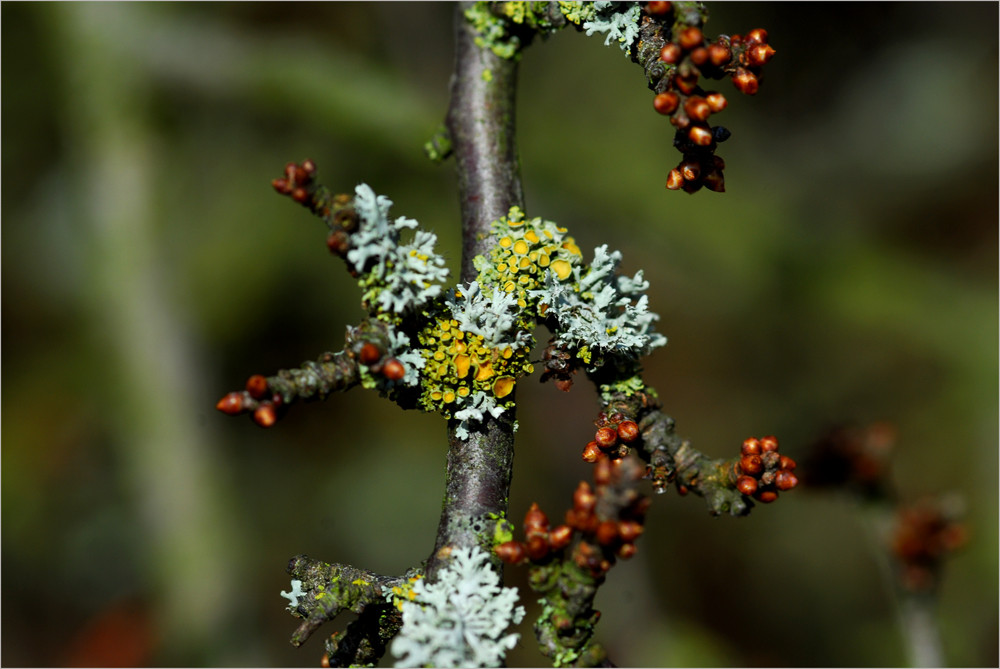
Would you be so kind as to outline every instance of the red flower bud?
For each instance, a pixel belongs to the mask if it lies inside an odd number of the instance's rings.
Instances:
[[[755,44],[746,51],[746,58],[749,65],[754,66],[761,66],[767,63],[776,51],[770,46],[766,44]]]
[[[679,76],[675,78],[674,83],[675,87],[681,92],[686,95],[691,94],[698,86],[698,73],[691,73],[685,76]]]
[[[364,343],[359,352],[359,360],[362,364],[371,365],[378,361],[382,355],[381,349],[371,342]]]
[[[528,539],[526,546],[526,555],[532,560],[539,560],[543,558],[548,554],[549,550],[548,540],[546,536],[542,535],[534,535]]]
[[[220,399],[216,405],[216,409],[229,415],[237,415],[243,411],[243,395],[239,392],[231,392]]]
[[[301,204],[305,204],[310,198],[309,193],[305,188],[301,187],[297,187],[292,190],[291,195],[292,199]]]
[[[748,44],[763,44],[767,42],[768,35],[767,30],[760,28],[749,31],[743,40]]]
[[[691,119],[698,122],[705,122],[713,111],[704,97],[692,95],[686,100],[684,106],[684,110]]]
[[[719,113],[727,107],[728,103],[724,95],[718,92],[713,92],[706,94],[705,99],[706,102],[713,113]]]
[[[748,438],[743,443],[741,450],[743,455],[759,455],[761,451],[760,441],[755,438]]]
[[[635,555],[637,549],[634,543],[624,543],[618,547],[617,553],[618,557],[624,559],[628,559]]]
[[[732,56],[730,49],[723,44],[719,43],[713,43],[708,47],[708,56],[713,65],[720,67],[731,61]]]
[[[265,428],[273,426],[277,419],[277,415],[273,404],[269,402],[264,402],[259,405],[254,412],[253,417],[254,421],[260,426]]]
[[[668,42],[661,50],[660,55],[660,60],[668,64],[676,64],[680,59],[682,54],[681,47],[672,42]]]
[[[700,146],[707,146],[711,145],[714,139],[711,131],[705,127],[699,126],[692,126],[688,132],[688,136],[693,143]]]
[[[760,441],[761,445],[761,449],[764,453],[778,450],[778,441],[776,437],[772,435],[763,437]]]
[[[292,188],[288,181],[283,178],[277,178],[271,181],[272,187],[279,193],[285,195],[291,192]]]
[[[588,512],[592,510],[596,503],[596,498],[589,484],[585,481],[581,481],[573,495],[574,510]]]
[[[669,115],[675,112],[679,104],[679,96],[673,92],[663,92],[654,97],[653,105],[655,110],[659,113],[665,115]]]
[[[679,46],[687,52],[703,44],[703,32],[697,26],[690,26],[680,31],[677,40]]]
[[[757,93],[759,89],[759,83],[756,75],[742,68],[738,68],[732,78],[735,87],[743,93],[749,95],[753,95]]]
[[[696,161],[685,161],[680,166],[681,173],[685,181],[694,181],[699,178],[701,171],[700,164]]]
[[[783,491],[793,489],[797,484],[799,479],[790,471],[782,470],[777,473],[774,481],[775,487]]]
[[[783,455],[780,458],[780,469],[784,470],[793,471],[796,467],[796,462],[791,458],[787,456]]]
[[[623,521],[618,524],[618,534],[624,542],[629,543],[634,542],[644,531],[643,525],[635,521]]]
[[[568,546],[572,538],[573,533],[573,529],[568,525],[563,524],[556,527],[549,534],[549,545],[552,550],[560,550]]]
[[[403,379],[405,375],[405,366],[394,358],[389,358],[383,365],[381,371],[382,375],[387,379],[393,381],[397,381]]]
[[[682,186],[684,182],[684,178],[679,169],[676,168],[671,170],[668,176],[665,187],[670,190],[679,190]]]
[[[755,478],[748,476],[742,476],[737,480],[736,487],[739,492],[744,495],[752,495],[757,489],[758,485]]]
[[[633,421],[627,420],[620,423],[617,430],[618,438],[625,443],[632,443],[639,435],[639,430],[638,425]]]
[[[245,386],[248,393],[255,399],[261,399],[266,394],[268,387],[267,379],[262,375],[257,374],[250,377],[248,379]]]
[[[332,254],[339,256],[345,256],[350,247],[350,240],[348,234],[340,229],[329,234],[326,241],[328,248]]]
[[[692,63],[699,66],[705,64],[709,59],[709,53],[707,47],[699,46],[691,51],[689,57]]]
[[[519,564],[526,558],[526,550],[524,544],[517,541],[509,541],[496,546],[494,550],[502,562],[509,564]]]
[[[301,185],[306,184],[309,180],[309,176],[305,170],[302,166],[296,165],[292,174],[292,178],[296,184]]]
[[[745,455],[740,459],[739,466],[741,471],[745,474],[749,474],[751,475],[760,473],[763,469],[763,463],[761,457],[756,455]]]
[[[604,546],[610,545],[616,541],[618,537],[618,526],[616,522],[611,520],[607,520],[600,523],[597,529],[596,538],[599,543]]]
[[[316,166],[314,162],[310,159],[306,159],[301,165],[302,170],[306,173],[308,179],[315,175],[316,171]]]
[[[602,427],[596,431],[594,440],[601,448],[609,448],[616,443],[618,436],[616,430],[610,427]]]
[[[754,496],[754,498],[763,503],[770,503],[774,501],[778,498],[778,492],[773,490],[767,489],[769,490],[759,490]]]
[[[664,15],[668,13],[672,10],[672,4],[668,1],[655,0],[647,3],[646,9],[649,14],[654,15]]]
[[[549,527],[549,521],[546,514],[540,508],[537,503],[533,503],[526,513],[524,520],[524,530],[526,535],[530,537],[535,534],[547,532]]]
[[[582,454],[582,460],[593,463],[597,461],[603,454],[599,446],[595,441],[590,441],[585,447]]]

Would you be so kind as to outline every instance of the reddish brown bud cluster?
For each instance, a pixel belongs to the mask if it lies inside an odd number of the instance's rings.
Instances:
[[[300,164],[288,163],[285,168],[285,177],[272,180],[272,185],[277,192],[290,197],[297,202],[308,206],[312,199],[312,193],[314,189],[313,179],[316,172],[316,167],[312,160],[307,159]]]
[[[729,75],[739,91],[751,95],[757,93],[761,68],[776,52],[767,42],[767,32],[762,29],[751,30],[745,37],[721,35],[713,41],[708,40],[699,25],[689,23],[697,20],[674,15],[671,7],[663,11],[649,2],[645,7],[648,18],[661,27],[651,35],[672,35],[659,51],[660,71],[647,64],[647,70],[654,72],[651,85],[655,94],[652,105],[658,113],[669,117],[676,129],[674,145],[684,155],[681,163],[667,175],[666,188],[692,193],[704,188],[718,192],[725,192],[724,162],[714,155],[718,143],[726,140],[730,133],[723,127],[710,125],[710,117],[726,108],[728,102],[720,92],[702,90],[700,79],[721,79]]]
[[[379,374],[391,381],[397,381],[404,378],[406,371],[405,367],[398,359],[390,357],[383,360],[384,352],[378,345],[372,342],[364,342],[355,354],[358,362],[369,367],[372,372]]]
[[[759,89],[760,68],[770,60],[776,51],[767,42],[767,32],[763,29],[754,29],[742,38],[738,35],[734,35],[730,41],[731,46],[736,54],[739,65],[731,75],[734,86],[741,92],[748,95],[755,95]]]
[[[767,436],[759,439],[749,438],[743,442],[740,460],[735,463],[732,471],[736,487],[741,494],[751,496],[762,503],[769,503],[776,500],[780,491],[790,490],[799,483],[794,471],[796,464],[791,458],[778,453],[778,439],[773,436]]]
[[[588,570],[596,577],[602,576],[614,563],[617,558],[627,559],[636,553],[635,542],[643,532],[643,521],[651,500],[638,492],[635,484],[641,477],[643,467],[631,460],[612,460],[603,456],[597,460],[594,472],[594,487],[582,480],[574,493],[572,507],[565,513],[565,523],[552,528],[547,517],[534,503],[525,515],[524,524],[525,541],[509,541],[495,547],[495,551],[503,562],[517,564],[527,561],[542,563],[565,552],[576,535],[579,539],[569,555],[580,568]]]
[[[253,375],[246,381],[246,390],[230,392],[217,402],[216,409],[228,415],[237,415],[244,413],[252,412],[254,421],[261,427],[270,427],[276,422],[279,416],[279,410],[283,403],[281,395],[270,392],[267,378],[261,375]]]
[[[602,411],[595,422],[598,427],[593,440],[586,445],[581,456],[586,462],[596,462],[602,457],[621,458],[626,456],[630,451],[630,445],[640,436],[638,425],[632,420],[618,412],[614,412],[609,415]]]
[[[935,586],[942,563],[949,555],[963,546],[967,540],[967,531],[964,525],[956,520],[956,513],[949,513],[938,504],[927,500],[912,506],[899,508],[896,527],[891,540],[891,549],[900,566],[900,576],[903,587],[912,591],[927,591]]]
[[[332,196],[328,189],[318,184],[315,179],[317,168],[313,161],[307,159],[300,164],[288,163],[285,168],[283,177],[272,180],[272,185],[277,192],[290,197],[304,206],[327,223],[330,229],[326,242],[328,248],[333,255],[345,256],[351,247],[350,233],[357,228],[357,216],[353,206],[353,197],[343,194]]]

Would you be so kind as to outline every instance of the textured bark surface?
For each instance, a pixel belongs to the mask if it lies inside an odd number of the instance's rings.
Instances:
[[[456,52],[450,104],[446,124],[451,137],[457,170],[463,234],[462,283],[473,280],[477,273],[473,265],[474,256],[489,252],[492,242],[490,223],[505,215],[511,206],[524,204],[514,130],[517,62],[500,58],[487,48],[476,46],[474,31],[463,15],[467,2],[456,6]],[[432,578],[452,548],[478,544],[492,555],[490,542],[497,520],[506,517],[513,458],[514,412],[511,408],[498,418],[485,420],[465,441],[455,435],[456,422],[449,424],[446,492],[434,550],[427,566],[427,575]]]

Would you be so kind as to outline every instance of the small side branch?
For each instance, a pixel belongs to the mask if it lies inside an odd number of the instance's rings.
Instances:
[[[402,373],[399,362],[385,353],[391,349],[386,324],[375,320],[367,320],[347,330],[344,349],[336,353],[326,352],[315,361],[307,361],[297,368],[280,370],[271,376],[256,374],[247,379],[245,390],[229,392],[215,405],[218,410],[230,415],[251,414],[255,422],[262,427],[271,427],[291,404],[298,401],[312,401],[324,399],[333,392],[346,390],[379,376],[387,382],[398,381]]]
[[[416,571],[403,576],[384,576],[348,565],[331,564],[300,555],[290,559],[287,571],[292,576],[293,592],[284,595],[292,600],[289,607],[293,615],[305,619],[292,635],[291,642],[296,647],[300,646],[324,623],[332,620],[343,611],[350,611],[363,615],[336,645],[335,652],[345,653],[352,647],[357,654],[362,648],[375,649],[375,639],[383,639],[381,650],[398,629],[398,618],[388,610],[396,610],[386,599],[384,591],[404,587],[419,575]],[[365,611],[372,606],[376,607],[365,616]]]

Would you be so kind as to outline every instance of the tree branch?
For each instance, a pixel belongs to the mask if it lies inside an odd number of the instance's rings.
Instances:
[[[503,59],[489,49],[476,44],[476,32],[463,15],[470,3],[460,3],[456,9],[456,52],[450,104],[446,120],[457,168],[463,237],[461,281],[471,281],[478,275],[472,260],[478,255],[488,253],[491,245],[490,224],[505,215],[511,206],[524,206],[514,130],[517,63],[515,59]],[[488,418],[465,441],[456,436],[457,421],[449,423],[449,448],[445,499],[434,550],[427,566],[427,574],[432,579],[453,547],[479,544],[493,556],[491,546],[482,538],[487,524],[506,517],[513,458],[514,409],[510,409],[498,418]]]

